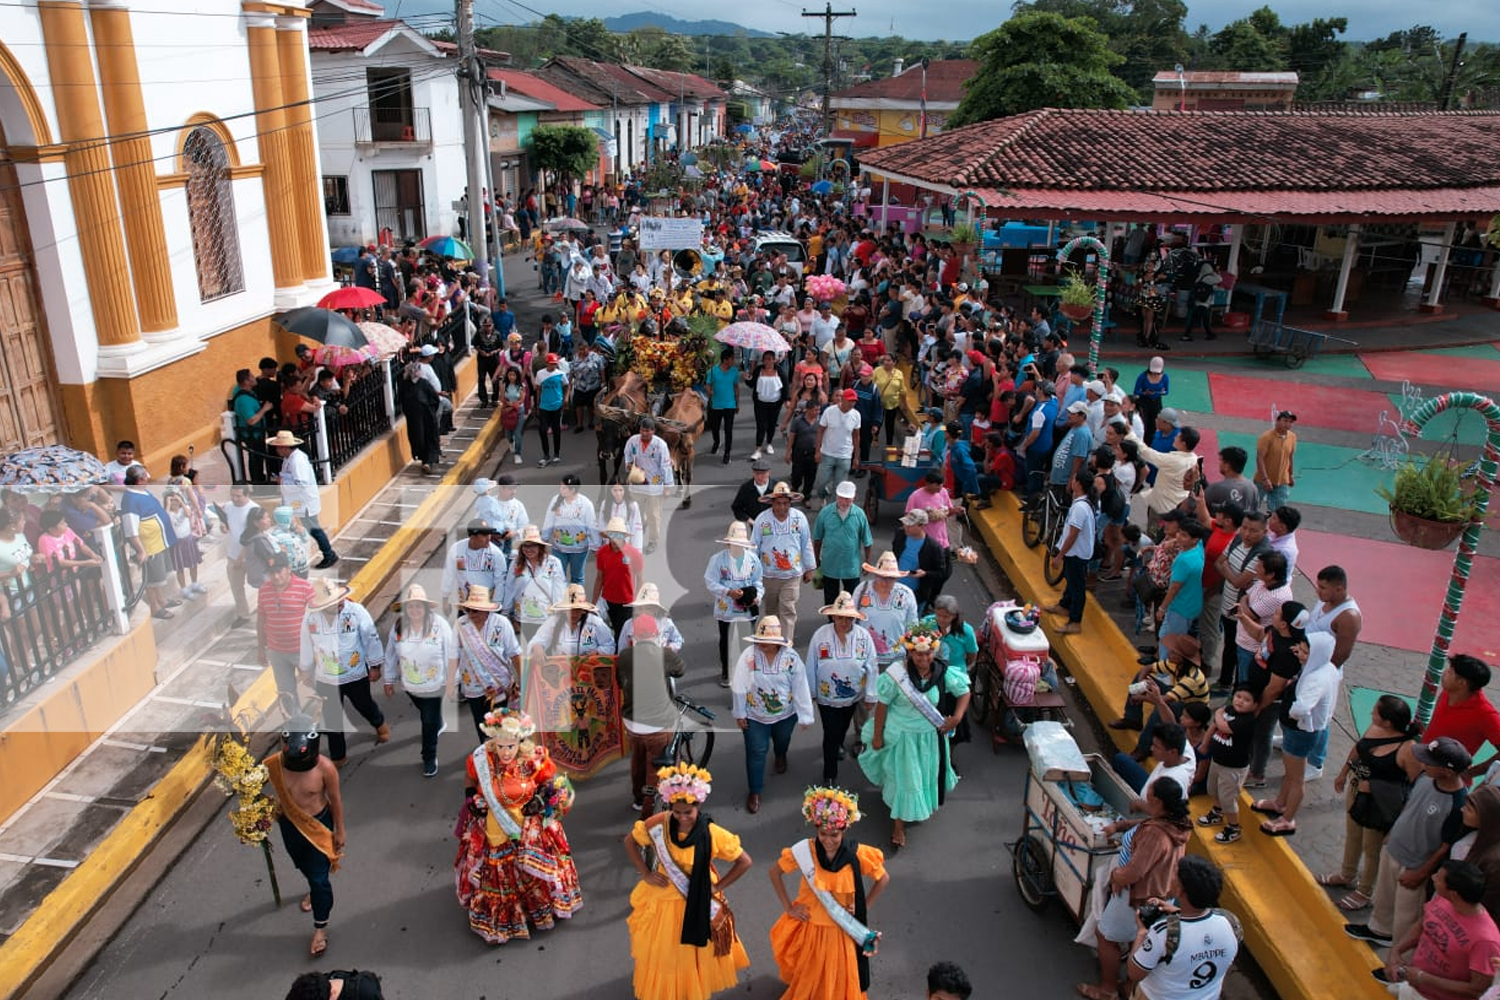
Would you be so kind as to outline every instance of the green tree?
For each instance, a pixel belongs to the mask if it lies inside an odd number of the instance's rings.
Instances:
[[[1044,107],[1092,108],[1126,108],[1136,97],[1132,89],[1110,71],[1123,60],[1108,48],[1108,41],[1090,18],[1069,18],[1047,12],[1024,12],[973,41],[969,54],[980,64],[975,76],[967,82],[965,96],[949,122],[954,126],[1008,116]]]
[[[1188,61],[1188,37],[1184,27],[1188,7],[1183,0],[1020,0],[1012,6],[1015,13],[1030,11],[1053,13],[1072,18],[1091,17],[1108,40],[1109,48],[1124,59],[1114,73],[1137,91],[1143,102],[1149,102],[1153,88],[1151,82],[1157,71]]]
[[[599,155],[599,137],[589,129],[576,125],[537,125],[530,134],[530,155],[533,165],[564,180],[581,179],[597,162]]]
[[[677,72],[690,72],[696,63],[696,55],[688,43],[680,35],[669,34],[657,28],[657,36],[639,35],[638,40],[643,65],[650,67]]]
[[[1241,19],[1227,25],[1212,37],[1210,50],[1216,68],[1233,71],[1250,72],[1279,71],[1286,68],[1287,60],[1285,43],[1281,37],[1269,37],[1249,19]]]

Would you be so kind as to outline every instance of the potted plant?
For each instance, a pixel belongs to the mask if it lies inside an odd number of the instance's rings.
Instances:
[[[980,239],[980,232],[971,222],[962,222],[953,226],[950,232],[950,244],[956,253],[965,256],[973,252]]]
[[[1095,308],[1096,294],[1094,287],[1075,275],[1070,273],[1064,276],[1060,284],[1059,312],[1074,322],[1082,322],[1090,319]]]
[[[1482,515],[1474,491],[1465,487],[1462,475],[1465,465],[1442,456],[1433,456],[1421,465],[1408,460],[1397,468],[1392,486],[1377,488],[1377,492],[1389,505],[1392,527],[1398,538],[1417,547],[1434,550],[1446,548],[1460,535],[1470,522]]]

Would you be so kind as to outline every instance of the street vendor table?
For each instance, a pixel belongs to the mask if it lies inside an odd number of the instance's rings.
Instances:
[[[914,489],[920,487],[929,471],[942,469],[942,461],[933,459],[930,454],[923,454],[912,467],[901,464],[899,449],[882,451],[872,448],[872,460],[862,465],[869,471],[863,509],[871,526],[877,524],[880,502],[884,500],[900,503],[903,508]],[[889,457],[891,450],[897,451],[895,457]]]

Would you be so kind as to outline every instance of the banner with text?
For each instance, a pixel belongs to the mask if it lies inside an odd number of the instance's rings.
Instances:
[[[639,232],[640,249],[648,251],[664,250],[700,249],[702,245],[703,229],[701,220],[690,218],[658,217],[642,217]]]

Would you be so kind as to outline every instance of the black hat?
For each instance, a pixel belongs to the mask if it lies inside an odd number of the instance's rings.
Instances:
[[[1424,765],[1441,767],[1454,772],[1462,772],[1468,769],[1473,761],[1468,751],[1456,740],[1450,737],[1440,737],[1425,744],[1414,744],[1412,751],[1415,758]]]
[[[309,717],[300,714],[287,720],[281,734],[283,742],[282,761],[286,770],[296,772],[305,772],[311,770],[316,766],[319,754],[320,735],[317,726]]]
[[[472,536],[480,534],[493,534],[495,529],[486,521],[482,519],[472,519],[467,526],[467,531],[468,535]]]

